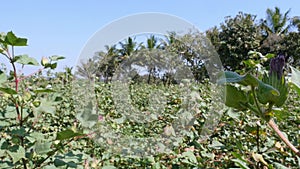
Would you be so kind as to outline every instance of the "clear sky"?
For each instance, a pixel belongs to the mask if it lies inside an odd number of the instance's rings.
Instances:
[[[277,6],[284,12],[291,8],[290,16],[300,16],[300,1],[294,0],[243,0],[208,0],[204,1],[200,0],[128,0],[109,0],[105,1],[97,0],[41,0],[43,1],[33,0],[20,1],[14,0],[7,0],[1,2],[0,32],[7,32],[12,30],[16,35],[28,38],[29,47],[18,49],[15,51],[21,54],[25,53],[40,60],[41,56],[62,55],[68,58],[60,64],[63,66],[74,66],[78,56],[85,44],[93,34],[111,22],[122,17],[138,13],[149,12],[160,12],[177,16],[186,20],[197,26],[202,32],[223,22],[225,16],[234,16],[240,11],[246,13],[255,14],[259,19],[265,17],[265,12],[267,8],[273,8]],[[0,62],[3,62],[3,57],[0,56]]]

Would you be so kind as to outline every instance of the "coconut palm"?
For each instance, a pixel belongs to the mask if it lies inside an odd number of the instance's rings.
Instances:
[[[274,7],[276,8],[273,10],[269,8],[266,11],[266,15],[267,15],[265,20],[263,20],[262,25],[263,30],[265,30],[267,35],[274,34],[278,35],[285,34],[286,34],[291,27],[292,26],[291,21],[291,20],[289,17],[290,10],[289,10],[283,14],[278,7]]]
[[[127,38],[125,42],[120,42],[119,45],[121,46],[120,53],[123,56],[129,56],[135,51],[137,46],[137,42],[136,42],[130,37]]]
[[[79,66],[77,66],[76,74],[80,77],[82,77],[90,80],[94,80],[95,75],[97,71],[97,63],[91,58],[86,61],[87,62],[81,61],[81,65]]]

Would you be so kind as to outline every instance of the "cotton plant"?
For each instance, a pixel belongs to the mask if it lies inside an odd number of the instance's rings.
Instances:
[[[285,55],[279,55],[270,60],[270,69],[268,73],[264,73],[261,78],[248,73],[243,75],[239,75],[238,73],[230,71],[226,71],[219,74],[218,84],[223,85],[225,90],[225,95],[224,99],[225,105],[239,111],[250,111],[260,118],[260,120],[267,123],[277,134],[280,138],[296,155],[300,157],[300,153],[298,149],[294,146],[277,126],[274,120],[276,110],[284,105],[288,97],[289,89],[290,91],[291,86],[299,92],[300,83],[300,73],[296,68],[291,67],[292,71],[291,78],[288,79],[284,74],[284,69],[286,66]],[[265,164],[262,156],[255,155],[254,158],[258,158],[259,161]]]

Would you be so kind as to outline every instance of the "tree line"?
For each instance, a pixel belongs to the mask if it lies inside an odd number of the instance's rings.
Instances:
[[[131,59],[137,53],[141,53],[147,60],[151,61],[151,57],[161,51],[171,53],[181,60],[191,71],[195,80],[200,82],[209,76],[205,67],[205,57],[202,55],[210,55],[204,50],[198,48],[207,48],[207,45],[199,44],[195,47],[195,43],[202,43],[203,40],[208,40],[217,52],[221,60],[225,70],[237,71],[241,73],[255,69],[257,64],[269,65],[267,61],[262,62],[262,55],[273,54],[268,56],[284,55],[286,62],[294,66],[300,65],[300,18],[297,16],[290,17],[290,10],[283,12],[276,6],[275,9],[266,9],[266,17],[262,19],[257,19],[256,15],[240,12],[234,17],[228,16],[223,23],[208,30],[203,33],[197,32],[191,32],[182,36],[178,36],[175,32],[171,32],[167,35],[162,37],[151,35],[147,37],[145,41],[140,42],[133,37],[129,37],[123,41],[111,46],[105,46],[105,50],[97,52],[94,57],[91,58],[77,67],[77,74],[82,77],[101,80],[105,82],[110,82],[119,66],[127,60]],[[161,83],[165,84],[176,83],[174,76],[176,72],[168,71],[161,65],[170,63],[163,63],[155,65],[138,64],[138,66],[146,68],[146,73],[140,74],[136,73],[131,78],[135,81],[142,81],[148,83]]]

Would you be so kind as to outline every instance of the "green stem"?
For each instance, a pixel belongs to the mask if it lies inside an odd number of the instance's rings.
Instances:
[[[62,148],[63,148],[68,144],[74,140],[74,138],[71,139],[64,144],[63,144],[50,152],[46,153],[48,154],[47,157],[39,161],[35,164],[35,168],[41,167],[43,163],[56,153],[56,152]]]
[[[258,110],[250,104],[246,103],[248,104],[241,104],[242,107],[243,105],[243,107],[248,109],[255,113],[255,114],[259,115],[259,110]]]
[[[255,89],[252,85],[251,87],[251,91],[252,91],[255,104],[258,110],[260,115],[261,115],[262,117],[263,113],[259,105],[256,94]]]
[[[259,146],[260,142],[260,137],[259,132],[260,128],[259,124],[257,124],[257,129],[255,130],[257,130],[256,134],[257,140],[256,139],[257,145],[257,150],[259,154],[260,152],[260,144]],[[258,123],[260,122],[256,122]]]

